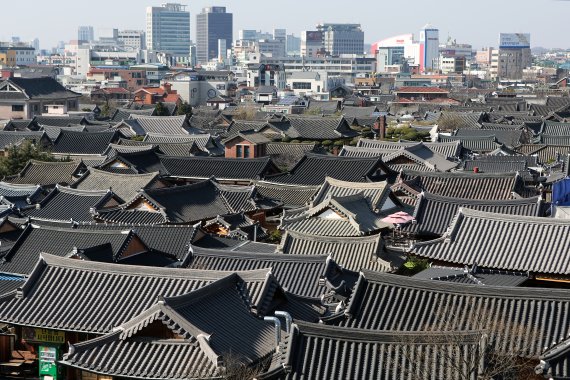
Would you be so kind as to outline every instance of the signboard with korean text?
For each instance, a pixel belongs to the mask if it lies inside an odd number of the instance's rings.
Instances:
[[[499,41],[500,48],[530,48],[530,33],[501,33],[500,36],[500,43]]]
[[[65,344],[65,333],[61,331],[37,328],[22,327],[22,338],[29,342],[36,342],[58,344]]]

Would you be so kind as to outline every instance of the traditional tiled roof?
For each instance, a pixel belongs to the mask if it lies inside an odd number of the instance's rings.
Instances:
[[[416,255],[438,261],[463,265],[471,265],[475,264],[487,268],[520,271],[556,275],[570,275],[570,263],[566,258],[569,252],[567,248],[570,246],[570,221],[550,218],[540,218],[527,216],[499,214],[460,208],[442,238],[424,243],[417,243],[409,249]]]
[[[126,174],[138,174],[159,172],[162,175],[168,174],[161,161],[161,157],[157,153],[157,148],[134,151],[129,153],[123,152],[110,157],[105,161],[97,166],[98,169],[115,173]]]
[[[569,316],[570,292],[563,290],[532,288],[481,286],[417,279],[401,276],[363,271],[344,313],[327,321],[338,326],[360,329],[410,331],[451,331],[485,328],[489,334],[489,341],[499,353],[507,353],[512,356],[514,351],[523,356],[536,357],[545,349],[567,338],[570,331]]]
[[[321,203],[330,197],[342,197],[361,193],[369,202],[373,210],[387,210],[393,207],[385,203],[390,195],[391,192],[386,181],[365,183],[341,181],[330,177],[326,177],[325,181],[312,201],[310,205],[314,206]]]
[[[412,170],[437,171],[443,172],[448,171],[456,167],[458,164],[447,159],[446,157],[434,152],[429,148],[420,143],[417,145],[406,147],[394,152],[382,156],[382,160],[394,171],[399,171],[407,169]]]
[[[545,164],[553,162],[559,160],[561,156],[565,155],[570,153],[570,145],[554,145],[532,144],[528,144],[520,147],[516,150],[526,155],[536,155],[540,163]]]
[[[43,147],[47,147],[51,146],[51,142],[47,134],[43,131],[12,131],[0,130],[0,149],[6,149],[12,146],[16,146],[20,144],[25,141],[31,141],[42,146]]]
[[[299,214],[289,217],[283,217],[280,228],[291,231],[301,232],[314,235],[327,236],[361,236],[377,232],[393,226],[380,220],[384,217],[373,211],[367,197],[361,192],[341,197],[335,196],[328,197],[320,203],[308,208],[303,208]]]
[[[266,149],[266,154],[270,156],[276,165],[281,168],[290,169],[307,153],[316,151],[316,144],[312,143],[268,143]]]
[[[325,326],[321,324],[295,323],[283,362],[290,370],[287,380],[316,379],[329,380],[344,379],[348,380],[371,379],[405,379],[410,378],[423,379],[440,377],[450,380],[476,380],[479,366],[479,358],[484,357],[485,342],[483,332],[466,331],[456,332],[422,332],[376,331]]]
[[[462,168],[467,171],[474,171],[476,167],[479,173],[513,173],[517,172],[522,173],[528,171],[529,163],[528,157],[522,156],[485,156],[477,159],[464,161]]]
[[[87,167],[81,162],[46,162],[31,160],[19,174],[5,178],[4,181],[14,184],[29,184],[45,186],[53,186],[57,184],[70,184],[74,182]]]
[[[327,176],[342,180],[354,182],[366,182],[371,179],[376,179],[380,176],[378,171],[383,171],[384,175],[388,169],[384,166],[379,158],[356,158],[329,156],[307,153],[301,161],[287,174],[281,174],[267,179],[273,182],[303,185],[321,185]]]
[[[47,77],[33,78],[12,77],[6,80],[8,82],[13,84],[21,90],[22,90],[23,96],[28,99],[43,99],[47,100],[54,99],[72,99],[81,97],[81,94],[68,90],[57,81],[51,77],[45,76]]]
[[[44,125],[40,126],[41,130],[46,132],[47,136],[53,141],[55,141],[59,136],[60,135],[62,130],[64,129],[69,131],[84,132],[86,131],[86,127],[82,125],[65,127],[43,126]]]
[[[22,210],[25,215],[35,219],[58,221],[68,221],[72,220],[79,223],[88,223],[93,222],[93,216],[96,210],[100,208],[109,207],[108,204],[116,205],[119,201],[112,191],[108,190],[80,190],[62,187],[57,185],[41,202]]]
[[[270,124],[266,121],[259,121],[253,120],[249,121],[241,120],[233,120],[231,124],[228,127],[224,134],[229,138],[232,138],[242,132],[260,132],[267,133],[280,134],[280,130],[276,128]]]
[[[494,135],[485,134],[485,136],[446,136],[440,134],[438,137],[438,141],[446,143],[452,142],[459,141],[464,149],[477,153],[487,153],[492,151],[496,149],[501,146]]]
[[[285,207],[289,208],[302,206],[308,203],[315,194],[319,190],[319,186],[312,186],[292,185],[276,183],[264,181],[253,181],[258,193],[265,198],[277,200],[283,203]]]
[[[111,190],[125,202],[129,201],[136,196],[139,191],[152,186],[156,182],[159,172],[144,174],[118,174],[91,168],[89,169],[78,181],[74,183],[72,187],[81,190]]]
[[[540,144],[553,145],[559,145],[570,146],[570,135],[562,136],[556,135],[552,135],[540,134],[536,142]]]
[[[147,116],[132,114],[129,118],[135,119],[142,130],[146,133],[152,133],[176,135],[187,135],[191,129],[187,121],[187,117],[185,115],[177,116]],[[200,131],[195,131],[192,133],[203,133]]]
[[[251,311],[252,306],[248,299],[244,281],[237,275],[231,275],[186,294],[162,300],[106,336],[70,346],[70,352],[65,356],[63,364],[107,375],[154,379],[217,379],[233,372],[234,366],[239,368],[259,365],[266,369],[261,363],[275,351],[276,344],[272,325],[255,316]],[[155,325],[155,333],[144,330],[147,325]],[[103,366],[102,357],[111,358],[105,360]],[[144,351],[145,355],[136,354]],[[160,330],[170,332],[166,334]]]
[[[102,155],[105,151],[110,143],[114,143],[119,139],[119,135],[116,131],[104,132],[94,132],[90,133],[86,132],[79,132],[62,129],[58,137],[54,142],[52,150],[53,153],[61,154],[84,155]]]
[[[543,216],[544,210],[544,206],[539,196],[535,197],[509,200],[487,201],[489,200],[472,200],[446,197],[427,193],[423,193],[418,196],[418,200],[413,214],[414,222],[408,224],[403,227],[403,231],[425,236],[440,236],[444,234],[453,219],[457,214],[458,209],[462,207],[481,211],[515,215],[530,216],[534,216],[538,217]]]
[[[442,112],[437,122],[440,129],[447,130],[454,130],[464,128],[479,129],[481,124],[484,120],[484,113],[477,112],[477,113],[446,112],[445,112]]]
[[[392,265],[389,261],[384,249],[383,241],[380,235],[376,235],[365,237],[351,237],[347,238],[339,237],[324,237],[294,232],[290,231],[286,231],[277,250],[285,254],[300,255],[314,255],[327,254],[331,255],[334,261],[344,268],[354,271],[358,271],[362,269],[368,269],[378,271],[390,271],[399,265]]]
[[[467,138],[472,137],[480,137],[495,136],[498,143],[503,144],[509,147],[515,147],[523,143],[527,143],[528,141],[527,137],[523,129],[482,129],[478,130],[468,129],[461,129],[456,132],[455,136]],[[466,146],[468,149],[470,148]]]
[[[458,268],[452,267],[434,267],[428,268],[413,276],[414,278],[458,283],[488,286],[504,286],[513,287],[520,286],[529,279],[528,273],[494,270],[481,268],[477,266]]]
[[[0,265],[0,273],[13,273],[27,276],[31,273],[38,260],[40,253],[44,252],[60,256],[71,256],[75,249],[86,249],[106,246],[115,258],[121,257],[128,244],[133,238],[133,234],[123,231],[88,231],[45,226],[28,225],[4,257]]]
[[[167,171],[169,176],[179,178],[204,179],[212,177],[221,180],[253,180],[262,179],[268,174],[274,173],[276,171],[269,157],[254,158],[246,159],[236,159],[220,157],[181,157],[161,156],[160,161]]]
[[[328,292],[324,285],[325,280],[338,286],[343,279],[342,270],[326,255],[283,255],[272,253],[257,253],[238,251],[204,249],[195,247],[189,268],[198,268],[206,270],[224,271],[251,270],[265,268],[272,268],[272,273],[277,279],[282,287],[290,293],[305,297],[317,298]],[[353,280],[354,273],[349,271],[347,279]]]
[[[546,379],[564,380],[570,377],[570,357],[569,353],[570,343],[570,339],[565,340],[551,347],[541,354],[539,363],[535,368],[535,373],[540,376],[541,374]]]
[[[43,253],[33,272],[20,293],[11,293],[0,298],[0,321],[11,324],[99,334],[111,332],[116,327],[128,321],[144,310],[152,306],[160,296],[167,297],[182,295],[214,282],[231,274],[227,272],[129,266],[60,258]],[[267,292],[275,288],[266,284],[273,278],[267,269],[238,273],[253,305],[263,305]],[[72,289],[81,289],[81,297]]]
[[[140,150],[151,150],[152,148],[156,148],[158,153],[170,156],[186,157],[196,155],[204,155],[208,153],[200,149],[195,142],[179,143],[166,143],[154,144],[130,140],[121,141],[121,145],[116,146],[111,143],[110,148],[119,152],[127,150],[125,149]]]
[[[561,107],[570,105],[570,97],[562,96],[547,96],[546,103],[547,106]]]
[[[187,261],[189,253],[191,250],[191,244],[195,238],[198,230],[193,226],[155,226],[123,225],[101,224],[92,224],[90,225],[79,225],[75,227],[80,230],[86,230],[117,231],[132,230],[141,240],[148,249],[152,251],[165,253],[174,256],[183,264]]]
[[[541,133],[548,135],[555,136],[570,136],[570,123],[563,123],[557,122],[545,121],[542,128]]]
[[[153,108],[137,110],[133,109],[123,108],[118,108],[110,119],[114,122],[120,122],[124,120],[130,119],[132,115],[153,116],[155,112],[154,106]]]
[[[221,215],[255,210],[257,206],[254,201],[254,187],[240,186],[222,186],[212,180],[206,180],[195,184],[158,189],[148,189],[142,192],[131,201],[115,209],[103,210],[96,217],[107,222],[125,224],[149,224],[146,218],[151,217],[153,221],[157,219],[161,223],[186,224],[212,218]],[[138,207],[141,202],[149,205],[144,211]],[[144,218],[144,222],[137,222],[134,217]]]
[[[39,126],[35,123],[33,119],[14,119],[10,121],[4,126],[3,130],[8,131],[34,131],[39,129]]]
[[[355,148],[350,149],[353,155],[361,149],[366,148],[370,149],[366,155],[362,155],[363,157],[375,155],[374,150],[381,152],[395,151],[400,149],[417,145],[418,142],[400,141],[396,142],[379,140],[367,139],[360,139]],[[451,158],[460,157],[461,153],[461,144],[459,140],[446,143],[440,142],[433,143],[427,142],[422,142],[423,145],[434,152],[446,157]],[[350,147],[344,147],[347,148],[352,148]]]
[[[353,137],[358,136],[357,132],[351,129],[347,121],[344,117],[320,117],[301,115],[302,116],[292,115],[286,115],[288,123],[282,124],[275,124],[278,128],[282,129],[285,134],[291,138],[297,138],[317,140],[334,139]]]
[[[164,147],[163,153],[168,155],[167,150],[169,149],[168,144],[188,144],[195,143],[198,148],[207,154],[216,156],[223,155],[224,149],[217,139],[208,134],[182,135],[173,135],[155,134],[151,133],[146,135],[143,143],[159,145],[159,147]],[[120,143],[127,144],[126,140]],[[128,144],[133,144],[135,143],[129,142]]]
[[[4,182],[0,182],[0,199],[4,199],[13,204],[17,207],[22,207],[34,202],[38,201],[42,194],[42,188],[38,185],[21,185]]]
[[[14,291],[21,287],[25,282],[25,278],[21,276],[6,274],[0,274],[0,296]]]
[[[529,195],[527,190],[524,186],[524,181],[519,175],[510,173],[460,173],[456,172],[452,173],[438,173],[405,171],[400,174],[396,183],[392,188],[392,191],[399,191],[410,192],[415,196],[423,191],[437,195],[459,198],[477,200],[507,200],[515,198],[517,193],[520,196],[535,196],[536,194]]]
[[[67,127],[71,125],[84,125],[88,123],[87,119],[82,116],[35,116],[33,120],[36,124],[40,125],[58,127]]]

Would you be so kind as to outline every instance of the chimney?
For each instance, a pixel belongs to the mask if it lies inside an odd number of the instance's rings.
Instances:
[[[383,115],[379,117],[378,123],[378,127],[379,139],[384,139],[386,135],[386,117],[387,116]]]
[[[172,90],[171,88],[172,86],[170,83],[166,82],[162,85],[162,86],[166,93],[170,94]]]
[[[275,338],[277,351],[279,351],[279,347],[281,342],[281,325],[280,320],[276,317],[270,317],[266,316],[265,318],[264,316],[264,321],[269,322],[273,322],[275,327]]]

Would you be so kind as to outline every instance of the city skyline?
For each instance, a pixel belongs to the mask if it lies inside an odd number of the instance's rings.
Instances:
[[[291,2],[276,13],[274,8],[267,8],[272,13],[260,17],[259,11],[250,11],[260,7],[252,0],[243,0],[238,3],[227,0],[213,1],[198,0],[190,2],[183,1],[191,14],[191,40],[196,43],[195,17],[205,6],[225,6],[234,16],[234,37],[239,29],[252,29],[270,31],[274,28],[287,28],[287,33],[299,36],[301,31],[313,29],[320,22],[360,23],[365,34],[365,43],[369,44],[381,39],[403,33],[413,33],[417,35],[423,25],[430,23],[440,29],[440,38],[443,43],[449,36],[461,43],[470,43],[476,48],[487,46],[498,46],[499,32],[527,32],[532,34],[532,47],[563,48],[570,47],[563,35],[553,29],[545,29],[536,21],[542,17],[552,23],[563,23],[565,13],[570,7],[570,2],[544,0],[544,7],[537,7],[530,13],[513,0],[500,1],[481,0],[474,11],[465,10],[465,15],[456,13],[454,17],[449,17],[457,3],[450,0],[440,0],[437,7],[425,7],[420,0],[411,0],[409,9],[419,8],[422,12],[403,13],[398,3],[390,3],[369,7],[376,8],[377,12],[363,11],[356,7],[353,11],[345,11],[346,3],[336,0],[324,2]],[[21,15],[34,19],[35,23],[27,23],[16,17],[7,18],[0,33],[0,40],[8,40],[13,36],[18,36],[23,41],[29,41],[39,37],[41,49],[47,49],[56,46],[59,41],[68,41],[76,38],[78,25],[94,26],[96,38],[101,30],[112,28],[145,30],[145,12],[147,6],[158,6],[166,1],[156,0],[152,1],[128,0],[117,2],[102,0],[98,2],[101,8],[110,11],[105,14],[84,11],[84,5],[70,0],[60,0],[55,2],[34,4],[31,8],[22,3],[11,4],[12,14]],[[387,14],[399,14],[403,17],[383,16]],[[486,19],[490,16],[496,18],[496,23]],[[302,6],[304,11],[300,12],[298,6]]]

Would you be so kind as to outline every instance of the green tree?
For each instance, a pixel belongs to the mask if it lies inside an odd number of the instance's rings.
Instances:
[[[193,112],[192,107],[188,102],[184,102],[179,104],[177,112],[178,115],[187,115],[188,117],[192,116]]]
[[[18,174],[30,160],[35,160],[48,162],[65,161],[56,158],[47,151],[39,147],[31,141],[24,141],[22,144],[9,147],[5,152],[5,156],[0,157],[0,176],[3,177]]]
[[[166,108],[162,102],[158,102],[155,107],[155,116],[169,116],[167,108]]]

